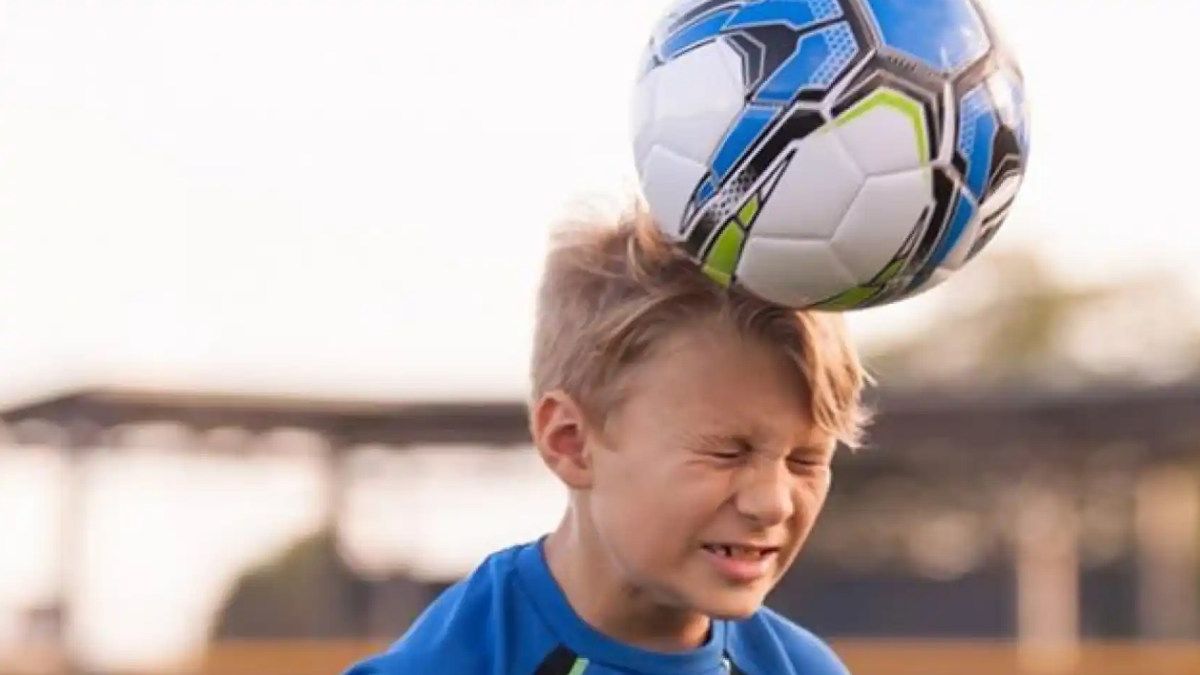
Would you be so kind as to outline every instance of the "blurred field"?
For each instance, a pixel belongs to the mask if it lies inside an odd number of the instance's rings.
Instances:
[[[873,675],[1195,675],[1200,672],[1200,643],[1172,643],[1150,644],[1120,642],[1087,644],[1076,658],[1066,655],[1020,653],[1014,644],[1006,642],[841,640],[834,645],[855,674]],[[325,675],[338,672],[358,657],[378,651],[386,645],[367,642],[291,642],[239,641],[215,645],[204,660],[197,675]]]
[[[1200,642],[1093,642],[1085,644],[1078,654],[1022,653],[1014,643],[998,641],[902,640],[860,640],[836,640],[834,646],[855,675],[1195,675],[1200,672]],[[339,673],[350,663],[386,647],[386,642],[306,640],[233,640],[214,644],[200,660],[170,671],[188,675],[327,675]],[[0,670],[0,675],[68,675],[66,670],[53,668],[52,655],[28,653],[23,660],[0,659],[18,669]],[[163,673],[129,673],[124,675],[167,675]]]
[[[1133,641],[1095,641],[1085,644],[1078,653],[1023,652],[1011,641],[965,640],[834,640],[835,648],[855,675],[1200,675],[1200,643],[1185,642],[1137,643]],[[387,644],[368,640],[228,640],[211,646],[203,656],[168,672],[186,675],[335,675],[360,658],[383,649]],[[68,670],[54,665],[60,661],[47,651],[30,651],[17,655],[0,655],[0,675],[68,675]],[[167,675],[168,671],[160,673],[129,673],[123,675]]]
[[[1078,654],[1046,652],[1040,653],[1023,652],[1013,643],[931,641],[836,641],[835,647],[854,673],[886,675],[1126,675],[1195,675],[1200,673],[1200,643],[1143,643],[1121,642],[1086,644]]]
[[[1086,675],[1195,675],[1200,672],[1200,643],[1169,643],[1102,642],[1086,644],[1078,654],[1023,653],[1011,642],[922,640],[837,640],[834,645],[853,673],[871,675]],[[352,662],[385,648],[387,643],[367,641],[242,640],[217,643],[198,662],[172,671],[193,675],[327,675],[341,672]],[[50,653],[28,653],[19,658],[6,659],[14,669],[0,670],[1,675],[67,675],[67,670],[54,667],[55,659]],[[161,675],[157,673],[130,673],[126,675]]]

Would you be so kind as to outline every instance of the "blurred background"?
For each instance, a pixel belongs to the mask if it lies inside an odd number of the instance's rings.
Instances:
[[[0,1],[0,675],[330,674],[393,641],[432,598],[494,549],[534,538],[555,525],[566,496],[529,448],[523,413],[533,295],[550,223],[582,196],[591,208],[612,209],[634,184],[627,123],[633,73],[661,0],[181,0],[84,2]],[[992,9],[1024,64],[1034,113],[1034,154],[1027,182],[1001,237],[956,279],[923,297],[849,318],[880,386],[870,396],[880,415],[868,449],[837,458],[835,488],[808,549],[768,603],[832,641],[856,674],[1200,674],[1200,266],[1200,225],[1185,202],[1197,179],[1193,98],[1174,50],[1192,42],[1200,4],[1175,0],[993,0]]]

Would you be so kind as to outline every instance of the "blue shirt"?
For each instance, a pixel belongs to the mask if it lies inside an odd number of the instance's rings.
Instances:
[[[765,607],[743,621],[714,620],[707,643],[693,651],[668,653],[652,652],[615,641],[590,627],[574,611],[548,569],[540,541],[492,553],[469,577],[449,588],[431,604],[403,636],[387,652],[353,666],[345,675],[632,675],[847,675],[848,671],[829,647],[814,635]]]

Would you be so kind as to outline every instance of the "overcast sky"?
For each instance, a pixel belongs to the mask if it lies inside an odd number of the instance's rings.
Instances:
[[[0,404],[88,384],[168,386],[300,394],[404,397],[517,395],[523,390],[532,300],[548,223],[580,191],[612,193],[633,179],[626,122],[634,63],[661,3],[642,0],[500,1],[229,0],[79,3],[7,0],[0,16]],[[1200,236],[1193,205],[1197,143],[1194,96],[1172,50],[1193,43],[1199,3],[1170,0],[1006,0],[992,4],[1026,68],[1033,110],[1034,156],[1027,186],[997,246],[1037,245],[1070,281],[1111,278],[1143,269],[1173,270],[1196,283]],[[859,334],[881,334],[903,325],[941,297],[936,291],[923,299],[854,317]]]

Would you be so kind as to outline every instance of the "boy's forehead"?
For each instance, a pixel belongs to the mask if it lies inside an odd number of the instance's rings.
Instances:
[[[746,338],[727,327],[697,325],[665,337],[628,382],[627,397],[653,409],[642,411],[651,417],[667,417],[686,422],[694,431],[707,434],[745,437],[772,444],[784,442],[800,445],[826,445],[826,441],[811,423],[804,384],[797,367],[781,350],[774,350],[760,341]]]
[[[774,347],[764,340],[743,335],[734,328],[720,323],[705,321],[679,328],[664,336],[651,348],[643,365],[640,385],[678,393],[685,388],[700,401],[718,402],[744,395],[743,388],[763,389],[784,384],[791,394],[803,394],[805,387],[798,367],[780,347]]]

